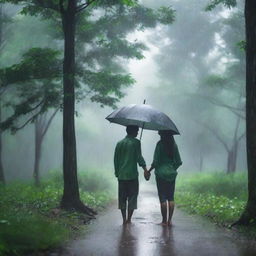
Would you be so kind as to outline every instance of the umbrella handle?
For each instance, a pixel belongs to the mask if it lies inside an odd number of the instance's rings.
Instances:
[[[143,122],[143,124],[140,136],[140,140],[141,140],[144,127],[145,122],[144,124]]]
[[[141,140],[144,127],[145,123],[143,123],[143,124],[140,136],[140,140]],[[143,104],[145,104],[146,100],[147,99],[144,99]]]

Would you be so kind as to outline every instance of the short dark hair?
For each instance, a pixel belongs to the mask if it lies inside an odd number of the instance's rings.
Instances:
[[[138,132],[139,128],[138,126],[134,125],[128,125],[126,128],[127,135],[128,133],[129,135],[134,133],[137,132]]]

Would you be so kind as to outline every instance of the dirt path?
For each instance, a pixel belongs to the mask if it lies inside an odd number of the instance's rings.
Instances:
[[[156,256],[160,256],[164,255],[173,256],[251,256],[256,255],[256,248],[253,248],[249,243],[238,241],[231,237],[230,233],[210,223],[205,219],[188,215],[176,208],[173,219],[174,225],[170,228],[157,225],[160,220],[160,214],[158,200],[155,193],[147,191],[141,191],[139,198],[139,208],[134,214],[132,225],[124,227],[121,224],[121,215],[119,210],[113,208],[100,215],[90,226],[88,233],[80,240],[75,242],[69,247],[70,255],[75,256]]]

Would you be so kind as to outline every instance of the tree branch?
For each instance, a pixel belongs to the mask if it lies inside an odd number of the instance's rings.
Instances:
[[[240,119],[242,119],[238,117],[236,123],[235,131],[234,136],[234,141],[237,141],[237,135],[240,123]]]
[[[198,122],[202,125],[210,131],[211,131],[212,134],[218,139],[228,152],[229,152],[229,148],[227,144],[214,129],[209,126],[208,125],[201,122]]]
[[[64,14],[65,10],[64,11],[63,0],[59,0],[59,9],[61,14]]]
[[[51,9],[55,11],[60,12],[60,6],[57,4],[52,3],[55,1],[36,0],[36,4],[41,7],[44,8]]]
[[[40,114],[40,110],[39,112],[35,114],[27,120],[24,124],[19,127],[15,127],[14,129],[15,131],[19,130],[23,128],[36,117]]]
[[[246,134],[246,132],[244,132],[244,133],[240,135],[241,136],[237,139],[238,143]]]
[[[53,113],[47,123],[45,128],[43,130],[42,134],[42,138],[43,138],[47,131],[53,119],[56,115],[60,108],[59,106]]]
[[[238,112],[240,112],[244,113],[246,111],[242,108],[236,107],[228,105],[213,98],[205,95],[195,94],[197,96],[203,99],[207,100],[212,104],[217,106],[222,107],[229,109],[232,113],[245,120],[245,116],[242,114]],[[193,94],[192,95],[193,97]]]
[[[87,2],[78,6],[77,5],[76,13],[80,12],[85,9],[91,4],[97,0],[89,0],[91,1],[88,0]]]
[[[39,102],[35,107],[31,108],[29,112],[31,112],[38,108],[39,106],[43,104],[44,100],[43,98],[42,101]]]

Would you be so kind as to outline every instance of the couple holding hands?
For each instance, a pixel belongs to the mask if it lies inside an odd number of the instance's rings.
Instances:
[[[177,174],[177,169],[182,163],[177,146],[174,140],[172,130],[167,130],[159,131],[160,140],[156,145],[153,160],[151,167],[147,169],[145,161],[141,153],[141,146],[140,141],[136,138],[138,134],[139,126],[127,126],[126,130],[127,134],[125,138],[118,142],[115,149],[114,158],[115,175],[118,180],[118,207],[121,211],[123,219],[123,224],[127,224],[131,223],[131,219],[134,211],[137,207],[137,198],[139,190],[138,175],[138,171],[137,164],[144,169],[144,176],[146,180],[150,179],[151,170],[155,169],[156,181],[162,217],[162,225],[169,225],[170,227],[174,208],[174,201],[175,181]]]

